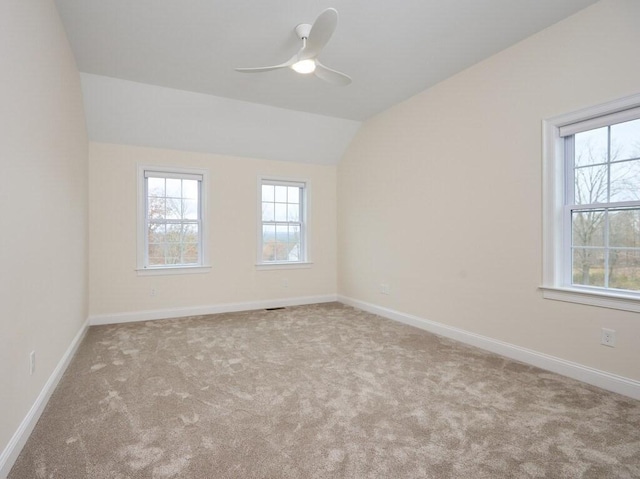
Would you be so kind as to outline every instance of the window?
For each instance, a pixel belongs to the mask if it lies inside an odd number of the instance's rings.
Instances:
[[[269,179],[260,179],[260,213],[258,263],[263,265],[268,264],[306,264],[307,259],[306,250],[306,210],[307,182],[285,181]]]
[[[640,97],[633,97],[545,122],[545,157],[544,282],[545,297],[640,312]]]
[[[138,177],[139,184],[138,269],[150,272],[177,270],[184,271],[206,266],[205,231],[204,217],[206,182],[207,173],[201,170],[171,169],[156,167],[139,167]]]

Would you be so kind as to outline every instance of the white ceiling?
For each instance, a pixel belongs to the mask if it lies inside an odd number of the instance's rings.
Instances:
[[[277,113],[284,126],[297,125],[293,133],[264,123],[265,134],[277,147],[257,157],[300,158],[308,151],[287,142],[296,131],[306,138],[319,132],[317,115],[353,121],[352,126],[360,122],[592,4],[597,0],[399,0],[395,2],[374,0],[55,0],[68,35],[80,71],[91,75],[82,77],[85,94],[110,96],[115,104],[98,101],[87,107],[90,138],[100,141],[113,136],[118,125],[103,126],[107,119],[115,121],[119,114],[131,114],[127,95],[115,95],[133,86],[129,83],[105,83],[95,78],[101,76],[172,89],[159,97],[172,97],[171,103],[179,100],[186,91],[217,97],[213,101],[228,106],[217,113],[211,102],[208,115],[236,113],[231,124],[235,125],[241,117],[250,118],[258,111],[247,102],[306,113],[304,122],[296,114]],[[304,76],[287,69],[257,74],[238,73],[233,68],[276,64],[288,60],[300,46],[293,28],[300,23],[312,23],[319,13],[330,6],[339,11],[338,28],[319,58],[325,65],[349,74],[354,82],[345,88],[328,84],[313,76]],[[247,149],[245,143],[252,138],[225,145],[223,152],[216,145],[202,146],[204,136],[194,138],[191,148],[182,144],[166,145],[165,126],[155,133],[147,131],[121,142],[244,155],[244,151],[260,150],[259,142]],[[326,118],[325,136],[317,137],[321,141],[329,141],[333,134],[343,129],[344,123]],[[344,152],[319,150],[320,162],[336,164]],[[223,124],[219,136],[241,137],[242,128]],[[204,119],[200,125],[225,123],[220,120]],[[122,112],[114,111],[114,104],[122,107]]]
[[[83,73],[81,77],[87,126],[90,138],[94,141],[213,153],[243,157],[322,164],[337,164],[360,126],[360,122],[295,111],[208,95]]]

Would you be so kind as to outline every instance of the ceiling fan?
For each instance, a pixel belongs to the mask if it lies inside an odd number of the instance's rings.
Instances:
[[[324,66],[317,58],[332,36],[337,25],[338,13],[334,8],[328,8],[319,15],[313,24],[300,24],[295,27],[295,31],[302,44],[301,49],[287,61],[278,65],[250,68],[236,68],[237,72],[253,73],[264,72],[284,68],[290,68],[299,73],[304,74],[314,73],[319,78],[330,83],[343,86],[349,85],[352,81],[350,77],[345,74]]]

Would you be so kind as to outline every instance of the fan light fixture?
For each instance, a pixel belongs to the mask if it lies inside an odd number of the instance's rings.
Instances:
[[[295,63],[290,67],[298,73],[303,74],[308,74],[314,72],[316,68],[316,62],[312,59],[305,59],[307,60],[302,60]]]
[[[336,85],[345,86],[352,82],[351,78],[345,74],[327,67],[320,62],[318,57],[332,36],[337,25],[338,13],[334,8],[328,8],[318,16],[313,24],[302,23],[297,25],[294,30],[298,39],[302,41],[302,47],[290,59],[283,63],[264,67],[236,68],[236,71],[248,73],[266,72],[284,68],[290,68],[300,74],[313,74],[322,80]]]

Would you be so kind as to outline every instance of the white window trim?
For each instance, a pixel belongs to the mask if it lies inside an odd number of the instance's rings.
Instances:
[[[313,262],[306,262],[275,262],[255,263],[256,270],[268,270],[291,269],[307,269],[312,267]]]
[[[599,123],[598,117],[615,114],[640,106],[640,93],[603,104],[544,120],[542,125],[543,131],[543,275],[541,288],[544,298],[626,311],[640,312],[640,295],[630,294],[591,287],[578,287],[569,284],[563,276],[568,267],[561,262],[568,260],[563,253],[570,238],[565,232],[566,228],[563,222],[564,195],[567,181],[564,160],[564,140],[561,136],[560,130],[564,127],[581,122],[594,122],[595,126]]]
[[[139,276],[190,274],[208,273],[211,269],[209,261],[209,220],[207,212],[208,200],[207,202],[209,183],[209,171],[204,169],[150,165],[139,165],[137,167],[137,258],[136,271]],[[200,196],[201,234],[201,243],[200,247],[201,263],[193,266],[157,266],[149,267],[145,266],[146,249],[146,214],[145,181],[145,171],[150,171],[166,173],[177,173],[198,175],[202,177]]]
[[[310,181],[306,179],[284,177],[269,175],[265,175],[257,177],[257,223],[256,270],[260,271],[267,270],[290,269],[302,269],[311,268],[313,263],[310,259],[309,221],[310,201]],[[303,252],[303,257],[302,261],[262,262],[262,185],[264,181],[278,183],[278,182],[287,183],[304,184],[303,194],[301,232]]]

